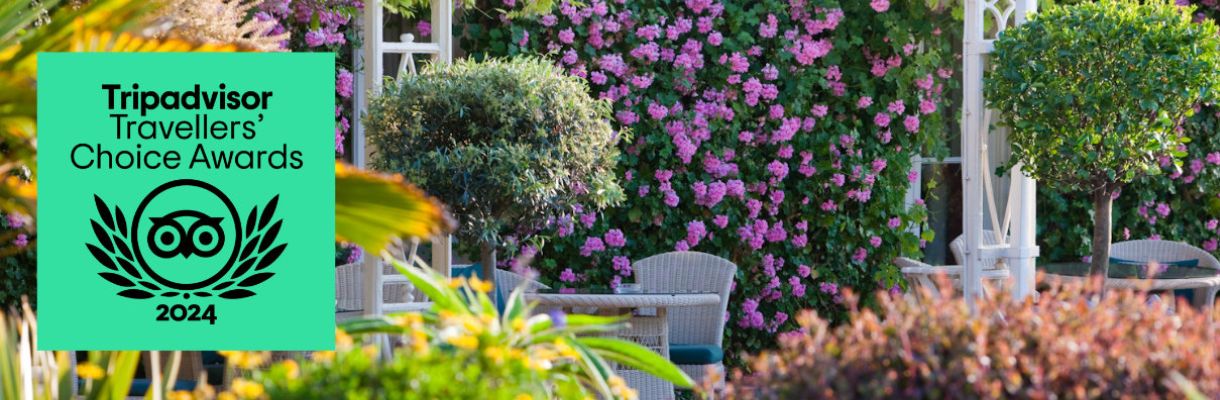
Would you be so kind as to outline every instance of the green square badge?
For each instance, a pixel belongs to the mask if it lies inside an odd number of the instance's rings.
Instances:
[[[38,56],[38,182],[38,304],[40,349],[103,350],[313,350],[334,348],[334,58],[332,54],[45,53]]]

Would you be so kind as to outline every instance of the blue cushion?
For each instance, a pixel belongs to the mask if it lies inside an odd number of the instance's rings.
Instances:
[[[473,263],[473,264],[462,266],[455,266],[451,268],[451,277],[455,278],[462,277],[469,279],[473,277],[477,277],[482,280],[487,280],[483,273],[482,267],[480,263]],[[498,311],[502,314],[504,310],[504,304],[506,299],[504,299],[499,290],[495,290],[494,293],[489,294],[497,304]]]
[[[151,379],[141,378],[132,380],[128,395],[133,397],[140,396],[144,396],[151,386]],[[174,382],[173,389],[175,391],[191,391],[195,389],[196,385],[196,381],[187,381],[179,380]]]
[[[670,359],[673,363],[683,365],[705,365],[718,363],[722,361],[724,355],[723,351],[720,347],[713,345],[687,344],[670,344]]]
[[[1192,267],[1197,267],[1199,263],[1199,259],[1186,259],[1188,260],[1170,261],[1156,261],[1160,265],[1169,266]],[[1137,266],[1150,264],[1150,262],[1123,259],[1114,257],[1109,258],[1110,264],[1127,265],[1137,265]]]

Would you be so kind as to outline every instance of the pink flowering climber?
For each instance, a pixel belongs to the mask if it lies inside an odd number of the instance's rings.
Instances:
[[[561,282],[571,283],[577,280],[576,274],[572,270],[571,268],[565,268],[560,274],[559,278]]]
[[[625,246],[626,240],[624,233],[619,229],[609,229],[604,236],[604,240],[605,244],[611,247],[619,248]]]
[[[879,126],[884,128],[888,126],[891,122],[891,118],[887,113],[881,112],[883,113],[877,113],[874,118],[874,123]]]
[[[600,252],[606,250],[604,243],[601,238],[594,236],[590,236],[592,237],[587,237],[586,242],[582,246],[580,250],[580,254],[585,257],[589,257],[595,252]]]
[[[904,118],[903,124],[907,132],[914,133],[919,132],[920,122],[919,118],[913,115],[909,115]]]

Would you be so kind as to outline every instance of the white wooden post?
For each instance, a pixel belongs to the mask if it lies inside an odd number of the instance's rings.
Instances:
[[[1035,241],[1036,233],[1036,181],[1028,176],[1018,166],[1013,169],[1012,174],[1017,192],[1016,196],[1011,197],[1017,202],[1008,207],[1015,213],[1011,244],[1009,251],[1009,264],[1012,271],[1014,300],[1021,300],[1035,293],[1035,259],[1040,253]],[[1028,14],[1037,12],[1037,0],[1016,0],[1016,25],[1024,23]]]
[[[401,54],[405,60],[413,60],[414,54],[429,54],[434,62],[452,63],[452,26],[453,0],[431,0],[430,20],[432,30],[430,42],[416,43],[412,35],[403,34],[400,41],[385,41],[383,29],[385,22],[382,0],[367,0],[361,20],[364,40],[362,46],[355,55],[357,69],[361,76],[357,83],[355,105],[352,154],[354,165],[366,168],[369,156],[375,149],[368,145],[361,118],[368,108],[369,98],[380,94],[387,75],[384,66],[384,55],[389,54]],[[363,308],[366,315],[381,315],[386,312],[414,310],[423,303],[402,303],[384,304],[384,284],[402,284],[407,281],[402,276],[384,276],[380,254],[366,254],[362,263]],[[452,258],[451,238],[447,235],[432,238],[432,267],[446,276],[450,273]],[[400,77],[405,73],[414,73],[414,65],[404,62],[395,75]],[[404,257],[415,257],[411,252]]]
[[[964,260],[960,260],[963,265],[962,285],[965,298],[972,312],[975,310],[975,302],[982,292],[980,273],[981,269],[980,248],[983,230],[983,184],[980,173],[984,172],[981,163],[983,135],[979,134],[983,113],[982,85],[983,81],[983,56],[987,50],[984,35],[984,8],[980,0],[966,0],[965,5],[964,21],[963,98],[961,115],[962,145],[963,215],[962,226],[966,247]]]

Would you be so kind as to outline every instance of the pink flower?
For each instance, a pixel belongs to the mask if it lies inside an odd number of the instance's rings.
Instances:
[[[28,244],[28,238],[27,234],[23,233],[19,233],[16,237],[13,242],[14,245],[19,248],[25,248]]]
[[[678,206],[680,199],[675,192],[669,191],[664,194],[664,203],[669,207],[673,208]]]
[[[863,109],[868,107],[871,106],[873,101],[871,97],[867,96],[863,96],[858,100],[857,104],[857,108]]]
[[[23,215],[19,213],[14,212],[6,215],[6,220],[9,228],[14,229],[20,228],[24,226],[27,218]]]
[[[1213,238],[1207,240],[1203,242],[1202,247],[1205,251],[1214,252],[1217,248],[1217,239]]]
[[[561,282],[571,283],[577,280],[576,274],[573,272],[571,268],[565,268],[561,273],[559,278]]]
[[[567,28],[559,32],[557,36],[561,43],[568,44],[572,44],[575,38],[575,34],[571,28]]]
[[[875,11],[880,13],[885,12],[889,9],[890,5],[889,0],[872,0],[870,5]]]
[[[781,180],[787,176],[788,172],[788,165],[778,160],[774,160],[766,166],[768,171],[775,177]]]
[[[687,235],[685,239],[691,246],[696,246],[706,236],[707,232],[705,224],[699,220],[695,220],[687,223]]]
[[[720,214],[722,215],[716,215],[713,219],[713,224],[722,229],[726,227],[729,221],[726,215]]]
[[[909,115],[904,118],[903,123],[904,127],[908,132],[913,133],[918,132],[920,126],[920,122],[919,118],[913,115]]]
[[[803,278],[806,278],[810,276],[812,272],[811,268],[807,265],[801,264],[800,266],[799,264],[797,271],[799,276]]]
[[[431,25],[429,21],[418,21],[416,29],[418,33],[419,33],[421,37],[430,36],[432,29]]]
[[[604,236],[604,240],[607,245],[611,247],[621,247],[625,246],[626,239],[624,233],[619,229],[609,229]]]
[[[320,30],[311,30],[305,33],[305,41],[307,46],[312,47],[316,47],[324,45],[326,41],[326,35]]]
[[[884,112],[882,113],[877,113],[874,118],[874,123],[882,128],[886,127],[890,124],[891,120],[890,116]]]
[[[927,99],[923,99],[920,103],[919,107],[920,113],[925,114],[925,115],[934,113],[937,109],[936,103]]]
[[[604,244],[601,238],[593,236],[595,237],[587,237],[586,242],[582,246],[580,250],[580,255],[587,257],[591,256],[595,252],[600,252],[606,249]]]
[[[347,98],[351,97],[353,89],[354,77],[351,72],[344,68],[340,68],[337,73],[336,82],[336,92],[343,98]]]
[[[856,249],[856,250],[852,256],[852,260],[856,262],[861,262],[865,261],[865,260],[868,255],[868,251],[865,248],[861,247]]]
[[[877,248],[881,246],[882,242],[882,238],[874,235],[870,238],[869,242],[872,247]]]
[[[612,265],[615,271],[617,271],[623,276],[631,276],[632,272],[632,268],[629,259],[625,256],[615,256],[612,260]]]

